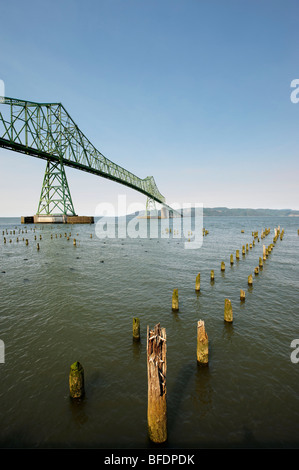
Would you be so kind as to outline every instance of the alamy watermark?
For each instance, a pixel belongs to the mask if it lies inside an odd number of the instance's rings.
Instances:
[[[0,79],[0,102],[1,104],[4,100],[5,94],[5,86],[4,81]]]
[[[126,195],[118,195],[118,199],[116,208],[112,203],[100,203],[96,208],[95,217],[100,219],[96,223],[95,230],[96,236],[101,239],[106,238],[129,238],[133,239],[138,238],[159,238],[163,239],[168,238],[181,239],[184,243],[184,249],[198,249],[202,246],[203,236],[203,203],[185,203],[182,205],[173,202],[170,206],[171,210],[163,206],[160,211],[156,211],[146,212],[146,205],[139,203],[135,203],[127,204]]]
[[[291,348],[295,348],[292,352],[290,356],[291,362],[295,364],[297,364],[299,361],[299,339],[295,339],[291,342],[290,346]]]
[[[0,363],[4,363],[5,361],[5,346],[4,342],[0,339]]]
[[[291,93],[290,98],[292,103],[297,104],[299,101],[299,79],[293,79],[290,84],[291,88],[295,88]]]

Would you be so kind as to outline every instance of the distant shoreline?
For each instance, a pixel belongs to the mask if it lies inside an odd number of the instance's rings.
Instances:
[[[209,208],[203,207],[203,216],[206,217],[299,217],[299,210],[285,209],[250,209],[234,208],[230,209],[225,207],[221,207]],[[194,210],[194,208],[183,209],[184,216],[190,216]],[[1,219],[14,219],[21,218],[21,216],[0,216]],[[126,217],[133,217],[138,214],[127,214]],[[144,212],[142,211],[138,213],[139,218],[143,216]],[[155,213],[156,216],[161,214],[160,210]],[[125,217],[126,216],[121,216],[118,218]]]

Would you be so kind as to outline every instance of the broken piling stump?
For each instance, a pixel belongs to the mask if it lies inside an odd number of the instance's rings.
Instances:
[[[251,286],[252,286],[253,282],[252,275],[251,273],[248,277],[248,285]]]
[[[155,443],[164,443],[167,439],[167,412],[166,389],[166,332],[165,328],[161,328],[159,323],[151,331],[147,326],[147,362],[148,384],[148,407],[147,411],[148,431],[150,440]]]
[[[241,289],[240,292],[240,299],[241,301],[245,301],[245,291]]]
[[[197,324],[197,364],[200,365],[208,365],[208,336],[205,330],[205,326],[204,321],[200,320]]]
[[[174,312],[179,310],[179,303],[178,294],[178,290],[177,288],[173,290],[172,301],[172,311],[174,311]]]
[[[230,264],[233,265],[234,264],[233,255],[232,253],[230,256]]]
[[[200,290],[200,273],[198,273],[198,275],[196,277],[195,287],[195,291],[199,292]]]
[[[259,268],[262,268],[263,266],[263,261],[261,257],[259,257]]]
[[[236,259],[239,260],[239,250],[236,250]]]
[[[210,279],[213,283],[214,281],[214,270],[211,270],[210,277]]]
[[[133,338],[135,341],[139,341],[140,339],[140,322],[139,318],[133,318]]]
[[[231,302],[229,299],[225,299],[224,314],[224,320],[227,322],[232,322],[233,320],[233,314]]]
[[[223,271],[224,273],[225,269],[225,264],[222,260],[221,265],[221,271]]]
[[[84,371],[82,365],[78,361],[74,363],[70,366],[69,383],[70,394],[71,398],[81,398],[83,397],[85,393],[84,384]]]

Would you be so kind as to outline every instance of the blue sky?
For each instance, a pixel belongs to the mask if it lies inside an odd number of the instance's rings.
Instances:
[[[291,81],[299,77],[299,2],[291,0],[164,0],[32,1],[15,1],[1,4],[1,30],[0,79],[4,80],[6,96],[44,102],[62,102],[82,131],[105,156],[141,177],[153,175],[159,189],[169,203],[202,203],[207,207],[299,208],[298,186],[299,154],[299,105],[291,102]],[[0,216],[31,215],[36,212],[45,166],[44,161],[0,149]],[[71,169],[66,169],[76,211],[80,214],[93,215],[99,202],[117,203],[118,194],[126,195],[128,202],[145,202],[144,196],[119,184]]]

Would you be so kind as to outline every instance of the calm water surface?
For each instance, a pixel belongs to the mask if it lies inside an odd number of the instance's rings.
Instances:
[[[299,336],[299,310],[298,303],[299,281],[298,236],[299,220],[295,218],[245,218],[212,217],[204,219],[204,227],[210,231],[199,250],[184,250],[184,240],[171,238],[100,239],[95,236],[95,225],[35,225],[21,225],[19,219],[0,219],[0,339],[5,343],[5,363],[0,363],[0,443],[0,447],[103,448],[151,448],[147,433],[146,328],[160,322],[167,332],[168,443],[163,447],[179,448],[248,447],[299,447],[299,365],[291,361],[291,342]],[[79,360],[84,367],[86,395],[81,403],[74,403],[69,399],[68,378],[70,364]],[[209,340],[209,367],[199,368],[196,362],[196,326],[199,319],[204,319]],[[230,254],[253,240],[252,231],[271,228],[270,234],[230,267]],[[253,276],[265,244],[273,243],[274,229],[278,225],[286,231],[283,240],[279,239],[258,276]],[[226,297],[231,299],[234,318],[232,326],[224,323],[224,301]],[[141,341],[137,344],[132,341],[132,317],[139,317],[141,324]],[[172,290],[177,287],[179,291],[180,310],[176,314],[171,311]],[[195,294],[195,278],[201,272],[201,294]],[[246,291],[246,303],[240,303],[240,288]],[[248,288],[247,279],[252,272],[254,287]],[[215,270],[215,283],[210,282],[210,270]],[[225,274],[220,271],[221,260],[226,264]],[[7,232],[7,244],[3,243],[3,230]],[[73,247],[73,238],[77,239],[77,246]],[[69,242],[64,233],[71,234]],[[23,237],[30,242],[26,247]]]

